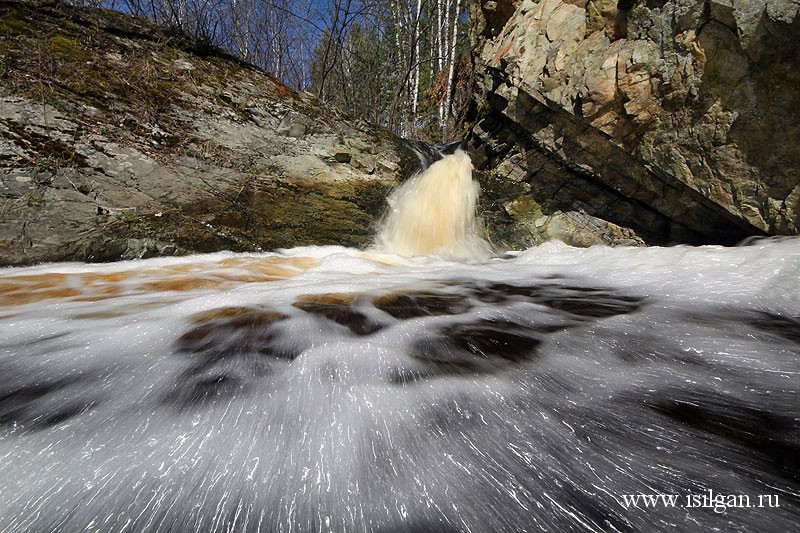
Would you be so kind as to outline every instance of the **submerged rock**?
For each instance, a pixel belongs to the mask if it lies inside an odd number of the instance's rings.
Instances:
[[[312,244],[364,245],[371,241],[374,222],[384,209],[384,198],[389,187],[415,170],[420,162],[412,147],[387,131],[353,119],[318,102],[313,96],[289,89],[268,74],[225,56],[197,52],[191,42],[160,30],[140,19],[106,10],[79,9],[60,3],[1,1],[0,6],[0,212],[0,266],[64,260],[103,261],[220,250],[253,251]]]
[[[800,155],[800,21],[797,2],[789,0],[734,2],[727,0],[670,0],[654,2],[620,2],[608,0],[500,0],[475,2],[470,11],[478,88],[471,114],[475,125],[470,145],[488,195],[484,206],[495,241],[520,248],[555,237],[574,245],[608,244],[732,243],[750,235],[797,234],[800,227]]]

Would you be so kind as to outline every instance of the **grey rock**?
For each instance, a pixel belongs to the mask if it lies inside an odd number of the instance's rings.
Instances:
[[[279,134],[299,139],[304,137],[309,130],[311,125],[307,117],[298,113],[290,112],[289,111],[281,122],[277,130]]]

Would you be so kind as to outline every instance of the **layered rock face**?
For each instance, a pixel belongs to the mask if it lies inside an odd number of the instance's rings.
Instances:
[[[324,107],[310,95],[294,92],[266,74],[228,58],[208,53],[139,19],[105,10],[77,10],[61,3],[0,1],[0,266],[63,260],[108,260],[221,250],[254,251],[310,244],[342,244],[356,246],[371,242],[374,222],[383,211],[387,189],[420,165],[409,144],[377,127],[355,121],[340,112]]]
[[[476,1],[471,12],[478,87],[472,118],[476,123],[471,140],[487,194],[486,213],[496,221],[492,228],[495,242],[522,247],[554,237],[575,244],[732,243],[748,235],[797,234],[800,227],[800,4],[791,0],[540,0]]]

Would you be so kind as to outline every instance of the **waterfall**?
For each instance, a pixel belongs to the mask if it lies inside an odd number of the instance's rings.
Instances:
[[[483,260],[490,256],[490,245],[481,237],[476,212],[480,189],[478,183],[471,177],[473,169],[469,154],[457,149],[454,154],[446,155],[396,189],[388,199],[389,209],[377,237],[376,250],[406,256],[432,255],[451,260]]]

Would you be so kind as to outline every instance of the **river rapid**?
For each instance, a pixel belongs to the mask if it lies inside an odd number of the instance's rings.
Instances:
[[[800,329],[800,239],[760,240],[746,247],[572,248],[555,241],[510,257],[467,263],[331,247],[310,247],[258,255],[219,254],[96,265],[60,264],[0,270],[0,532],[30,531],[660,531],[792,531],[800,521]],[[624,495],[680,495],[675,507],[634,508]],[[749,496],[751,507],[723,506],[709,504],[736,495]]]
[[[457,532],[684,531],[796,531],[800,521],[800,238],[762,239],[737,247],[573,248],[555,241],[518,253],[493,256],[474,216],[477,193],[467,156],[457,152],[392,194],[388,218],[373,250],[310,246],[262,254],[223,253],[103,264],[51,264],[0,271],[0,532]],[[455,193],[454,201],[434,197]]]

